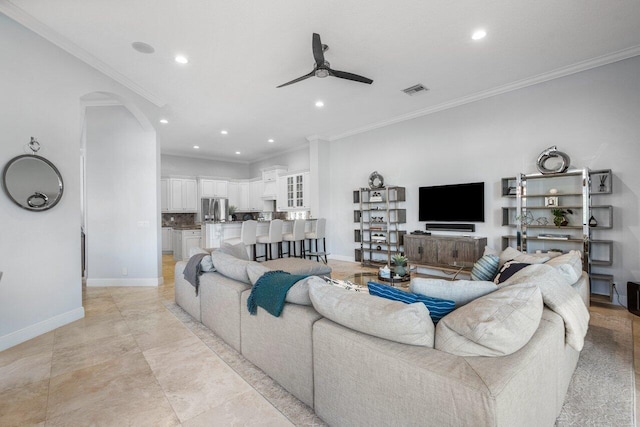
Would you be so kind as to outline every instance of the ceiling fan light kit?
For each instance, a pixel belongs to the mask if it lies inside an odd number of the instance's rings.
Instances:
[[[324,78],[330,76],[350,80],[367,84],[371,84],[373,80],[352,73],[330,69],[330,63],[324,59],[324,52],[328,50],[328,46],[322,44],[319,34],[313,32],[312,41],[312,45],[313,55],[315,60],[314,69],[309,73],[293,80],[276,87],[278,88],[290,85],[314,76],[321,78]]]

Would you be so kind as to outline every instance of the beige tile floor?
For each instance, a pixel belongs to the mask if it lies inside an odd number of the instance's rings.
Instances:
[[[165,284],[156,288],[83,288],[83,301],[86,317],[0,353],[0,426],[58,426],[102,425],[111,426],[205,426],[218,425],[285,426],[293,424],[166,309],[162,302],[174,300],[172,256],[163,256],[163,270]],[[625,310],[593,305],[591,311],[633,319],[634,355],[640,355],[640,319]],[[341,278],[352,272],[365,270],[358,264],[330,260],[334,278]],[[639,371],[636,367],[636,389],[640,383]]]

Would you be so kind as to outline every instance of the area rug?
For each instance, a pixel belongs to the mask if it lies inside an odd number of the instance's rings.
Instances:
[[[576,370],[574,374],[560,415],[556,421],[558,427],[577,426],[635,426],[635,377],[633,367],[633,336],[631,320],[623,318],[606,316],[599,313],[591,313],[589,328]]]
[[[608,317],[597,313],[591,313],[590,327],[585,340],[585,344],[567,394],[561,413],[556,422],[557,427],[616,426],[635,426],[635,380],[633,366],[633,350],[632,325],[629,319]],[[289,393],[267,375],[229,346],[201,323],[197,322],[174,302],[168,301],[164,303],[169,311],[197,336],[214,352],[296,426],[322,426],[326,425],[310,408]]]

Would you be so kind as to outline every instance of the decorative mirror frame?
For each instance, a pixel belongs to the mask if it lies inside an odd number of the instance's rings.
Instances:
[[[11,200],[17,205],[26,210],[33,211],[44,211],[52,208],[60,202],[64,191],[64,185],[62,177],[56,166],[50,161],[43,157],[33,154],[25,154],[12,158],[5,166],[2,175],[2,185],[5,192],[9,198]],[[44,163],[51,168],[58,178],[58,187],[59,189],[58,196],[51,204],[47,204],[48,200],[47,196],[36,191],[27,201],[28,206],[24,205],[15,199],[6,184],[7,174],[11,166],[23,158],[36,159]],[[33,203],[39,199],[44,200],[44,204],[40,207],[35,203]]]

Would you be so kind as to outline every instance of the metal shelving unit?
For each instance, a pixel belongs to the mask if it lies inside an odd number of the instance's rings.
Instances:
[[[614,280],[613,276],[596,270],[613,265],[613,240],[593,239],[593,233],[613,228],[613,206],[609,205],[592,204],[592,197],[612,194],[612,173],[611,169],[599,170],[591,170],[584,168],[553,174],[521,174],[501,180],[502,196],[508,199],[514,199],[515,203],[502,208],[502,225],[514,229],[515,233],[502,236],[503,248],[513,246],[524,252],[540,249],[545,250],[554,249],[564,251],[572,249],[581,249],[585,258],[584,269],[589,273],[591,282],[591,297],[593,301],[613,303],[613,292]],[[574,212],[568,225],[557,227],[546,215],[553,209],[570,210]],[[589,226],[591,216],[597,217],[598,226]],[[558,199],[556,204],[547,205],[547,200],[550,196]],[[563,237],[544,237],[543,234],[559,235],[559,231]],[[550,188],[556,188],[557,192],[549,193]]]
[[[381,188],[361,188],[353,192],[353,202],[358,206],[354,213],[354,222],[359,224],[359,228],[354,231],[354,241],[360,244],[355,250],[355,260],[367,266],[376,266],[391,265],[391,256],[403,252],[403,237],[407,232],[401,228],[406,221],[406,209],[401,207],[401,203],[406,201],[406,187],[388,186]]]

